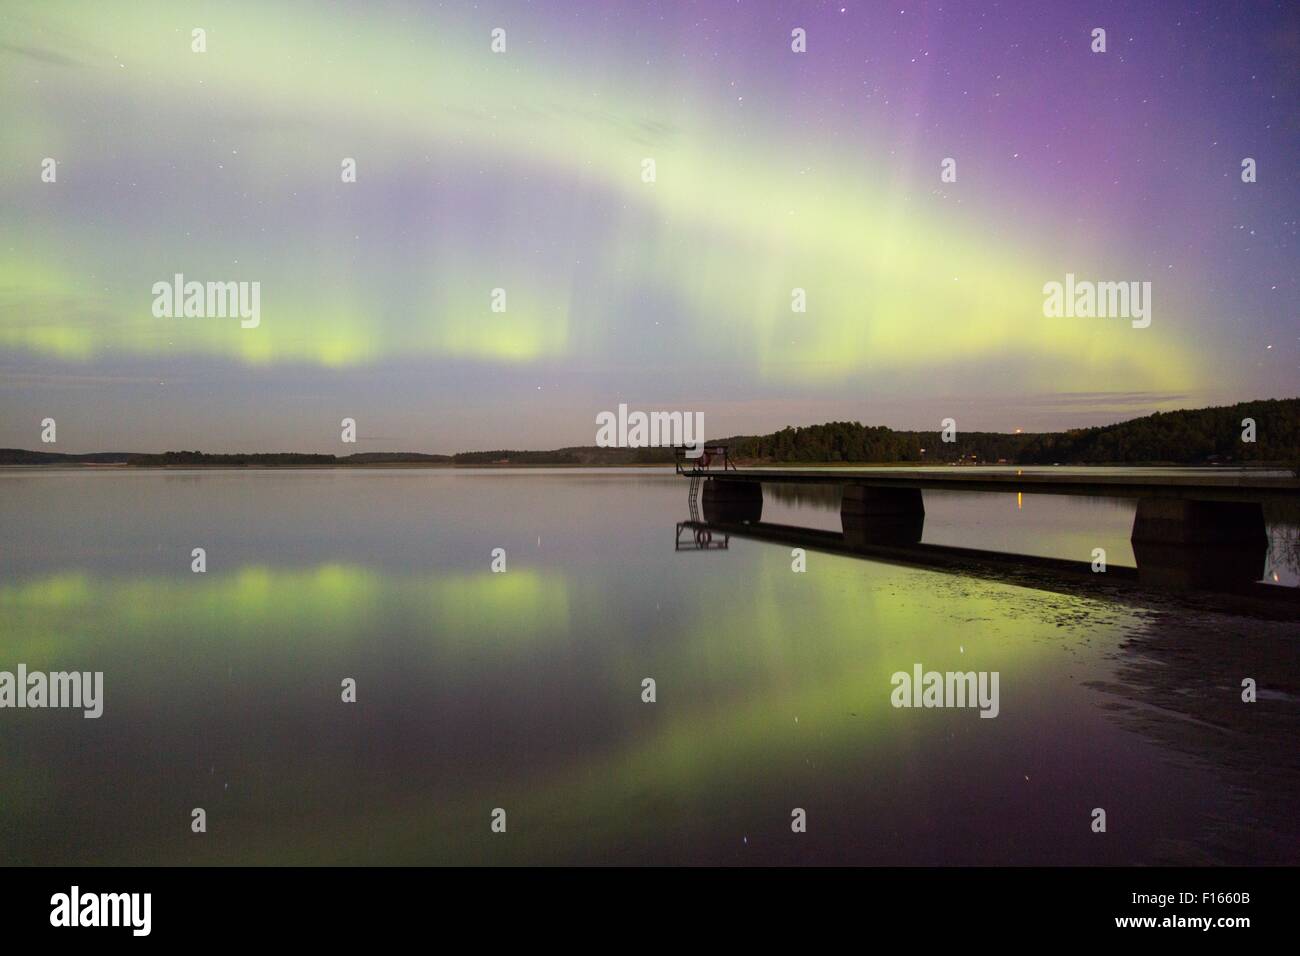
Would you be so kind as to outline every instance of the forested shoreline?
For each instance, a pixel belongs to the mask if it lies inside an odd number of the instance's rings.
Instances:
[[[1111,425],[1046,433],[963,432],[958,426],[951,442],[939,431],[910,431],[846,421],[787,428],[765,435],[710,439],[710,443],[726,443],[733,461],[752,464],[809,463],[881,464],[973,464],[1070,465],[1213,464],[1297,466],[1300,462],[1300,398],[1243,402],[1235,405],[1159,413]],[[334,467],[392,465],[455,466],[617,466],[667,464],[673,462],[672,448],[613,448],[577,446],[546,451],[498,450],[443,455],[406,452],[360,453],[344,456],[290,452],[210,454],[199,451],[171,451],[163,453],[100,452],[82,455],[0,448],[0,465],[123,465],[137,467]]]

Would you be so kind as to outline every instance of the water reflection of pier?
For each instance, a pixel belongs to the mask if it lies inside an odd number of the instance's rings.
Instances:
[[[1004,472],[813,469],[734,469],[721,446],[722,470],[679,460],[678,472],[691,478],[691,518],[706,525],[751,531],[751,536],[787,536],[798,529],[762,524],[763,484],[785,484],[839,492],[842,533],[815,543],[859,555],[909,555],[931,562],[980,560],[1024,564],[1048,562],[1055,571],[1093,570],[1088,563],[921,545],[925,520],[923,489],[940,490],[1134,498],[1137,506],[1131,538],[1137,569],[1108,568],[1112,577],[1134,572],[1143,585],[1219,591],[1250,591],[1263,575],[1268,546],[1263,504],[1300,502],[1300,480],[1266,475],[1214,476],[1050,473],[1013,474]]]
[[[697,521],[676,523],[675,551],[700,551],[725,550],[729,548],[730,535],[724,532],[716,532],[709,526]],[[683,542],[683,532],[687,534]]]
[[[951,573],[1021,586],[1071,593],[1107,592],[1114,598],[1132,590],[1149,588],[1154,584],[1142,568],[1109,565],[1104,573],[1095,573],[1090,562],[1015,553],[914,542],[869,541],[859,533],[838,532],[765,522],[688,521],[677,523],[679,550],[709,550],[690,546],[689,540],[713,540],[715,549],[727,549],[731,538],[746,539],[859,559]],[[1230,602],[1225,609],[1254,611],[1270,617],[1300,618],[1300,589],[1268,585],[1253,579],[1243,584],[1230,568],[1223,578],[1202,584],[1198,589]],[[1154,586],[1167,590],[1168,575],[1157,578]],[[1205,581],[1206,568],[1196,565],[1197,580]],[[682,535],[688,536],[688,546],[682,547]],[[1262,566],[1263,556],[1259,554],[1257,568]]]

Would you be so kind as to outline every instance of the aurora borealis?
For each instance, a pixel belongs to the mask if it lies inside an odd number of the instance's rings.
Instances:
[[[230,3],[76,2],[7,3],[0,24],[0,446],[36,447],[42,417],[59,419],[59,449],[336,450],[340,416],[359,420],[363,451],[432,451],[593,443],[593,414],[620,404],[702,410],[712,435],[848,418],[900,427],[931,427],[950,413],[969,429],[1056,428],[1117,420],[1158,409],[1293,395],[1297,378],[1297,108],[1300,19],[1293,4],[1047,3]],[[1142,330],[1122,320],[1044,318],[1041,287],[1068,274],[1153,284],[1153,323]],[[261,283],[262,322],[153,317],[150,287],[173,276]],[[1092,28],[1107,29],[1107,53],[1090,52]],[[1258,161],[1258,182],[1241,182],[1242,158]],[[807,53],[790,51],[792,28],[807,30]],[[940,162],[956,158],[957,182],[940,182]],[[807,313],[791,313],[793,288],[807,290]],[[509,293],[504,314],[488,308],[495,288]],[[341,182],[340,164],[355,158],[357,182]],[[506,52],[491,52],[492,29],[506,30]],[[206,53],[191,51],[192,29],[206,31]],[[57,181],[41,181],[44,158],[57,161]],[[655,182],[642,181],[643,159],[655,159]]]
[[[1025,706],[1057,707],[1076,691],[1049,674],[1062,642],[1134,621],[1131,610],[1003,584],[953,600],[967,585],[932,572],[812,553],[808,575],[790,574],[788,551],[736,542],[710,556],[676,554],[666,538],[683,495],[674,477],[469,471],[128,473],[84,471],[38,475],[0,472],[2,514],[22,548],[0,551],[0,619],[9,667],[56,669],[63,661],[106,674],[104,717],[99,720],[51,721],[11,709],[0,746],[0,849],[17,862],[70,858],[94,845],[100,860],[127,863],[549,862],[672,858],[683,851],[762,859],[801,848],[787,841],[790,793],[810,793],[818,825],[804,853],[842,860],[850,850],[830,821],[841,814],[854,833],[877,832],[872,813],[891,814],[902,793],[877,784],[882,777],[934,780],[972,764],[994,734],[1020,752],[1067,752],[1092,767],[1109,758],[1097,716],[1073,698],[1070,746],[1033,731]],[[928,663],[999,669],[1023,708],[986,721],[972,713],[900,712],[889,705],[890,675],[919,656]],[[927,788],[908,802],[907,833],[922,834],[939,818],[963,833],[970,828],[969,790]],[[159,825],[169,801],[207,807],[215,824],[206,842],[191,842],[188,827]],[[995,752],[971,786],[1016,787],[1023,758]],[[79,773],[90,773],[113,798],[65,822]],[[508,806],[512,839],[493,845],[479,810]],[[209,545],[209,571],[194,575],[179,543],[199,536]],[[358,678],[358,710],[340,709],[335,688],[344,673]],[[491,573],[482,544],[498,541],[512,556],[508,573]],[[953,639],[952,620],[970,616],[990,622],[982,634]],[[79,836],[54,850],[42,839],[56,820]],[[719,593],[738,593],[741,581],[754,587],[727,614],[715,615]],[[655,675],[663,695],[652,708],[638,696],[643,676]],[[623,517],[619,507],[631,493],[650,505]],[[1077,848],[1105,859],[1130,846]],[[896,855],[898,836],[886,836],[877,851]],[[755,805],[779,808],[769,826]],[[1115,524],[1093,509],[1094,525]],[[168,517],[163,530],[144,516]]]
[[[1171,842],[1192,861],[1289,861],[1295,852],[1290,722],[1240,709],[1215,690],[1246,666],[1271,673],[1258,647],[1282,661],[1281,687],[1294,687],[1293,623],[1202,613],[1173,632],[1141,604],[833,554],[809,546],[807,573],[792,573],[790,550],[738,536],[712,552],[675,552],[668,537],[683,506],[681,480],[670,474],[457,469],[371,471],[0,469],[0,516],[15,547],[0,549],[0,670],[76,668],[105,674],[103,718],[28,708],[0,710],[0,856],[12,863],[145,865],[607,863],[1135,864],[1163,858]],[[1078,555],[1099,544],[1122,563],[1133,507],[1102,499],[1006,495],[950,495],[926,503],[950,542]],[[892,675],[920,663],[932,670],[998,672],[1001,710],[994,720],[962,708],[894,708]],[[772,496],[764,518],[783,524],[839,523],[835,512]],[[1101,800],[1123,824],[1123,839],[1099,840],[1085,821]],[[191,807],[207,808],[211,829],[200,839],[188,827]],[[508,807],[509,837],[494,836],[487,814]],[[509,572],[490,571],[491,544],[509,551]],[[190,546],[207,545],[207,571],[192,573]],[[338,700],[343,676],[357,679],[356,706]],[[791,807],[808,809],[808,833],[791,832]],[[645,676],[659,685],[653,706],[640,697]],[[1205,710],[1221,722],[1204,734]]]

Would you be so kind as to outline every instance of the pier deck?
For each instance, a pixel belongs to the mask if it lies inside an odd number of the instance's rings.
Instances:
[[[1300,501],[1300,479],[1275,475],[1231,474],[1220,475],[1093,473],[1077,471],[988,471],[969,469],[736,468],[727,458],[725,446],[715,446],[702,463],[679,457],[677,471],[691,480],[692,515],[698,494],[706,522],[752,524],[762,521],[763,484],[840,485],[842,534],[849,548],[915,546],[922,540],[925,517],[923,491],[1042,494],[1128,498],[1137,502],[1131,539],[1141,578],[1150,583],[1165,583],[1183,587],[1221,585],[1240,586],[1259,580],[1268,547],[1264,505],[1271,502]]]
[[[1276,499],[1300,499],[1300,479],[1280,476],[1226,475],[1142,475],[1059,473],[1036,471],[1021,473],[980,471],[955,467],[945,470],[925,471],[900,469],[798,468],[761,468],[717,470],[682,468],[681,475],[728,482],[851,485],[884,488],[1118,497],[1137,499],[1157,498],[1208,501],[1261,502]]]

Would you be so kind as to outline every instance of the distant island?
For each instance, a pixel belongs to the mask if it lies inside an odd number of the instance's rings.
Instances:
[[[956,442],[943,442],[939,431],[904,431],[847,421],[788,428],[766,435],[709,439],[729,446],[729,457],[739,464],[979,464],[1196,465],[1219,464],[1300,467],[1300,397],[1154,414],[1107,426],[1040,433],[957,432]],[[545,451],[498,450],[445,455],[408,452],[357,453],[344,456],[292,452],[211,454],[198,451],[170,451],[162,453],[105,452],[73,454],[0,448],[0,465],[110,465],[136,467],[319,467],[394,466],[459,467],[667,465],[675,459],[672,448],[617,448],[577,446]],[[1242,441],[1243,419],[1255,421],[1256,442]]]

